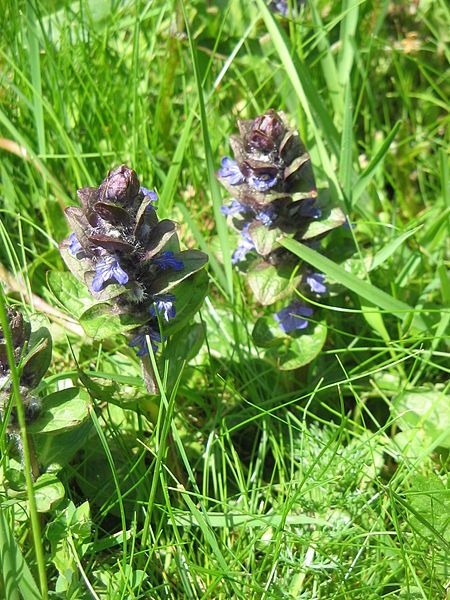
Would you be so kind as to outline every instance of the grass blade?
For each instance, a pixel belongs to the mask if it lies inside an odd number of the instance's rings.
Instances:
[[[324,140],[326,139],[332,154],[337,158],[339,157],[339,138],[338,133],[326,109],[314,84],[307,66],[294,58],[290,43],[284,31],[279,25],[263,0],[256,0],[267,29],[271,37],[272,41],[307,118],[314,135],[323,171],[332,183],[331,188],[332,195],[337,199],[342,199],[342,194],[336,177],[331,159],[327,152]]]
[[[15,539],[7,520],[5,512],[0,505],[0,560],[2,567],[2,576],[5,596],[6,600],[19,600],[19,590],[23,598],[31,600],[41,600],[41,595],[28,566]]]
[[[204,99],[202,84],[195,45],[191,34],[189,21],[183,1],[181,4],[185,21],[186,28],[189,40],[189,44],[197,89],[204,146],[206,162],[206,167],[216,225],[222,252],[229,296],[233,298],[233,282],[231,258],[231,253],[228,238],[227,224],[223,218],[220,210],[222,203],[220,188],[215,176],[215,166],[211,146]]]
[[[352,176],[353,172],[352,168],[353,160],[352,152],[353,146],[353,137],[352,133],[353,117],[351,90],[351,85],[348,81],[345,91],[343,126],[341,140],[341,145],[339,171],[339,178],[342,186],[348,210],[351,205],[352,181]]]
[[[421,227],[420,226],[405,232],[384,246],[374,257],[369,269],[369,271],[375,270],[379,266],[388,260],[402,244],[404,241],[416,233]]]
[[[378,151],[367,167],[359,177],[354,187],[353,196],[353,205],[355,204],[367,188],[379,165],[381,164],[401,126],[401,121],[397,121],[390,133],[388,135]]]
[[[194,119],[197,103],[195,103],[189,115],[186,120],[184,127],[176,148],[160,197],[159,206],[162,218],[170,217],[173,206],[175,193],[179,175],[181,170],[183,159],[190,137],[193,119]]]
[[[340,29],[340,51],[338,65],[339,81],[341,85],[345,85],[349,80],[353,63],[355,51],[355,34],[358,21],[359,8],[360,0],[343,0],[343,7],[344,17]]]

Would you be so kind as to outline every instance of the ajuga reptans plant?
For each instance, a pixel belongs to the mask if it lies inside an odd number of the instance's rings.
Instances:
[[[19,367],[19,392],[23,405],[25,420],[30,425],[40,416],[42,403],[39,395],[35,392],[47,370],[51,361],[52,343],[49,330],[40,323],[33,322],[33,328],[19,310],[11,306],[6,313],[9,331],[11,336],[12,350],[16,367]],[[21,455],[23,450],[19,433],[19,425],[16,406],[12,402],[12,396],[13,384],[11,366],[8,359],[7,344],[5,333],[0,325],[0,416],[2,421],[7,420],[7,430],[10,436],[15,442]]]
[[[41,408],[41,401],[33,392],[40,382],[48,368],[51,358],[52,347],[50,334],[46,328],[40,327],[33,331],[31,326],[18,309],[11,307],[7,310],[8,325],[11,335],[13,353],[16,367],[23,358],[20,374],[20,384],[19,391],[22,398],[26,420],[31,423],[39,416]],[[7,412],[12,389],[12,378],[11,369],[8,359],[7,346],[4,332],[0,326],[0,405],[2,419]],[[16,408],[11,406],[9,422],[13,428],[18,426]]]
[[[168,219],[158,220],[156,205],[157,193],[141,186],[135,171],[123,164],[111,171],[98,187],[88,187],[77,190],[81,206],[68,207],[65,213],[72,231],[69,237],[60,244],[60,251],[71,272],[86,285],[94,300],[98,302],[96,314],[101,312],[121,323],[121,332],[127,335],[129,345],[135,348],[143,362],[147,385],[150,391],[156,391],[149,360],[149,343],[155,353],[162,339],[161,332],[165,335],[184,325],[201,304],[206,288],[198,285],[194,275],[207,263],[207,255],[197,250],[180,251],[176,223]]]
[[[239,135],[231,135],[230,142],[235,158],[223,157],[217,177],[233,197],[231,203],[221,208],[239,234],[239,242],[231,260],[247,277],[248,282],[258,301],[264,305],[271,305],[284,300],[289,302],[272,315],[283,335],[296,335],[299,331],[308,330],[314,310],[299,300],[295,290],[317,297],[326,292],[325,276],[303,264],[299,267],[298,258],[279,244],[280,240],[288,236],[317,249],[322,237],[333,228],[343,224],[345,220],[343,212],[336,208],[332,210],[319,200],[309,156],[297,132],[289,126],[283,113],[270,110],[252,120],[238,121]]]

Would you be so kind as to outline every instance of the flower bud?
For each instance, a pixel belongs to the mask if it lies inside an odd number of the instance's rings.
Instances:
[[[125,165],[122,165],[112,170],[100,185],[98,189],[100,201],[111,201],[126,205],[134,200],[139,192],[140,185],[136,173]]]

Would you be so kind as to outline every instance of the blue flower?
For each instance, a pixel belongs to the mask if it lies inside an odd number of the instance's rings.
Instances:
[[[168,322],[172,318],[176,317],[176,311],[174,303],[176,297],[172,294],[162,294],[164,295],[155,296],[154,300],[154,304],[150,307],[150,314],[155,317],[157,314],[160,315],[162,314],[164,319]]]
[[[275,217],[275,214],[273,208],[269,207],[260,210],[255,213],[256,219],[258,219],[264,226],[269,227],[271,226]]]
[[[314,219],[318,219],[321,217],[322,213],[321,209],[315,205],[315,199],[308,199],[300,202],[299,213],[300,216],[309,218]]]
[[[277,184],[277,176],[269,173],[263,173],[259,175],[251,175],[247,180],[248,184],[252,187],[258,191],[263,192],[268,190]]]
[[[69,251],[72,256],[76,257],[77,254],[83,252],[83,249],[75,233],[71,233],[69,237],[69,242],[70,242],[68,247]]]
[[[147,335],[150,339],[151,345],[153,352],[156,352],[158,349],[156,342],[161,343],[161,338],[160,333],[149,327],[146,331],[138,334],[132,338],[128,345],[131,347],[138,347],[137,356],[142,357],[149,353],[147,341]]]
[[[327,289],[326,285],[324,285],[325,275],[321,273],[315,272],[311,272],[307,274],[305,279],[311,290],[313,292],[317,294],[322,294],[326,293]]]
[[[228,157],[224,157],[221,161],[221,167],[218,172],[218,176],[227,179],[231,185],[237,185],[243,183],[245,179],[236,161]]]
[[[163,270],[171,269],[175,271],[179,271],[183,269],[184,265],[182,261],[175,258],[174,256],[174,252],[170,251],[165,251],[158,256],[152,259],[152,263],[156,265]]]
[[[234,252],[231,260],[233,265],[245,259],[247,253],[254,249],[255,249],[255,245],[249,233],[248,234],[249,223],[247,223],[241,231],[241,235],[242,239]]]
[[[128,274],[121,268],[117,258],[110,256],[106,256],[95,265],[96,274],[93,279],[92,284],[92,289],[96,292],[100,292],[106,284],[114,280],[119,284],[123,285],[127,284],[129,279]]]
[[[297,330],[301,330],[307,327],[309,321],[300,317],[309,317],[313,314],[313,310],[311,308],[303,306],[297,301],[293,301],[293,302],[273,315],[274,319],[278,322],[280,327],[286,334]]]
[[[227,216],[244,213],[248,211],[248,208],[237,200],[236,199],[232,199],[232,201],[229,205],[225,205],[220,208],[221,212],[226,216]]]
[[[344,222],[342,226],[348,230],[357,228],[356,227],[356,223],[350,223],[348,219],[348,217],[346,217]]]
[[[147,200],[154,202],[158,200],[158,196],[156,192],[150,190],[142,186],[140,188],[140,192],[144,197]]]

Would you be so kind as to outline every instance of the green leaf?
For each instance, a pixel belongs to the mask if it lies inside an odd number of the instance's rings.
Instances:
[[[307,240],[324,234],[344,224],[346,220],[346,218],[342,210],[335,206],[324,219],[313,221],[309,224],[304,234],[302,234],[302,239]]]
[[[175,258],[182,261],[184,265],[183,271],[168,271],[160,275],[155,281],[149,289],[149,293],[154,294],[167,292],[173,288],[182,281],[205,266],[208,260],[208,256],[203,252],[196,250],[188,250],[173,254]]]
[[[169,338],[164,357],[168,361],[169,375],[168,381],[174,384],[177,380],[180,372],[186,363],[198,355],[204,341],[204,328],[202,324],[198,323],[191,323]]]
[[[430,471],[426,476],[418,474],[414,474],[411,478],[411,488],[408,492],[408,500],[414,512],[411,521],[416,531],[420,532],[424,539],[430,543],[434,543],[435,549],[442,552],[444,561],[445,561],[448,550],[444,541],[450,543],[450,523],[449,519],[450,509],[450,497],[449,490],[437,475]]]
[[[282,237],[284,234],[280,229],[276,228],[272,229],[268,229],[263,226],[259,226],[249,229],[249,234],[255,245],[255,248],[258,254],[265,256],[269,254],[273,250],[278,238]]]
[[[50,473],[46,473],[39,477],[34,484],[34,488],[37,510],[39,513],[46,513],[55,508],[65,496],[65,489],[63,485],[56,475]]]
[[[202,270],[178,284],[175,291],[176,295],[175,307],[177,316],[168,323],[163,322],[163,333],[166,335],[172,335],[184,326],[200,308],[208,291],[209,280],[206,271]]]
[[[90,411],[90,402],[86,393],[78,388],[72,387],[51,394],[43,399],[43,409],[38,419],[29,426],[30,433],[39,434],[57,433],[69,430],[81,424],[89,417]]]
[[[321,322],[316,324],[310,323],[307,328],[295,337],[286,337],[287,343],[276,349],[271,350],[271,354],[277,361],[281,370],[293,370],[308,364],[320,353],[326,340],[327,334],[327,327],[325,322]]]
[[[92,430],[92,422],[88,419],[79,425],[66,431],[63,430],[54,432],[50,435],[35,435],[33,440],[37,456],[39,462],[44,468],[51,466],[53,471],[59,470],[69,463],[80,449],[84,448]]]
[[[31,387],[36,387],[48,369],[52,356],[52,340],[49,329],[49,322],[48,318],[40,314],[34,314],[30,316],[31,332],[27,356],[24,358],[23,374],[28,380]]]
[[[266,348],[276,346],[280,344],[286,336],[286,335],[274,321],[273,317],[260,317],[255,324],[252,333],[253,340],[256,346]]]
[[[68,248],[69,243],[67,239],[60,242],[59,247],[60,253],[64,262],[73,276],[84,285],[84,275],[86,272],[94,269],[93,263],[90,259],[86,258],[82,258],[78,259],[72,255]],[[87,289],[85,293],[88,293]]]
[[[422,430],[430,443],[438,445],[445,448],[450,448],[450,414],[448,408],[450,405],[450,396],[436,389],[432,390],[425,388],[421,390],[406,391],[395,397],[392,403],[393,414],[397,417],[397,421],[400,427],[405,430],[415,429],[416,430]]]
[[[145,323],[150,319],[150,315],[144,312],[137,314],[131,314],[127,313],[119,314],[113,314],[118,311],[108,303],[98,303],[89,308],[79,317],[79,321],[88,336],[98,340],[109,338],[133,329]]]
[[[254,294],[257,301],[263,305],[269,305],[279,300],[292,294],[293,290],[299,284],[300,276],[292,278],[290,269],[284,270],[278,269],[274,266],[264,262],[259,262],[256,267],[249,270],[247,277],[248,283]]]
[[[47,275],[47,284],[51,292],[59,302],[67,311],[71,315],[78,319],[84,311],[95,302],[89,293],[84,283],[78,280],[75,276],[68,272],[50,271]]]
[[[286,238],[280,242],[284,247],[306,262],[332,279],[343,285],[363,298],[394,315],[400,319],[404,319],[414,311],[410,306],[403,302],[394,298],[385,292],[374,286],[345,271],[342,267],[324,256],[302,244],[294,240]],[[413,323],[417,329],[426,330],[427,326],[420,315],[416,315],[413,321]]]

